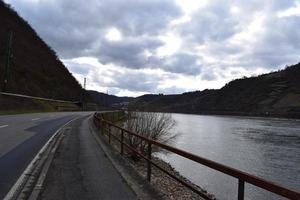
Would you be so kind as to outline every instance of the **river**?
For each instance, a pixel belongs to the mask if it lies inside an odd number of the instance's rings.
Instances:
[[[219,116],[191,115],[185,114],[171,114],[177,124],[172,131],[178,132],[180,134],[176,141],[173,145],[179,148],[198,155],[258,176],[279,184],[286,187],[300,191],[300,120],[295,120],[268,118],[241,117]],[[221,173],[173,154],[161,155],[163,159],[167,161],[178,171],[184,176],[196,184],[204,188],[210,193],[214,194],[219,199],[230,200],[237,199],[237,179]],[[278,199],[284,199],[249,184],[245,184],[245,199],[257,200]]]

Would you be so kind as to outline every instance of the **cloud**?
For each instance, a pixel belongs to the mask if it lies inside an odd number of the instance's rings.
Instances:
[[[147,62],[147,58],[144,52],[146,50],[150,52],[162,45],[162,44],[159,40],[147,37],[146,38],[128,38],[121,41],[113,42],[103,40],[98,50],[94,55],[95,57],[99,58],[99,61],[105,64],[108,63],[113,63],[125,67],[137,69],[146,67]]]
[[[63,60],[66,65],[74,71],[74,75],[80,80],[83,80],[83,77],[87,77],[87,84],[88,88],[96,89],[105,93],[108,89],[110,93],[117,94],[124,94],[128,93],[133,94],[134,91],[136,94],[155,93],[181,93],[187,91],[185,85],[181,85],[176,83],[165,84],[167,80],[175,80],[181,75],[163,71],[159,69],[133,69],[121,67],[113,65],[104,65],[100,63],[97,59],[84,57],[75,59]],[[98,86],[94,88],[94,86]]]
[[[207,5],[206,7],[199,12],[195,12],[192,16],[190,21],[179,28],[183,37],[196,43],[199,44],[205,43],[207,41],[222,41],[230,37],[238,31],[238,22],[239,18],[231,17],[230,13],[229,4],[217,4],[212,3]]]
[[[203,80],[211,81],[212,80],[216,80],[217,78],[217,76],[212,72],[205,72],[207,73],[203,73],[201,76]]]
[[[196,55],[185,53],[177,53],[169,56],[165,56],[161,58],[159,57],[153,57],[149,58],[151,64],[149,65],[153,68],[161,68],[166,71],[169,72],[182,74],[191,75],[198,75],[201,71],[201,62],[200,58]]]
[[[169,0],[159,1],[161,0],[147,0],[143,1],[125,0],[121,1],[117,0],[107,0],[101,1],[95,0],[91,0],[87,3],[80,0],[66,0],[62,1],[58,0],[44,1],[11,0],[9,2],[16,6],[21,13],[33,26],[38,32],[53,48],[57,50],[60,56],[65,59],[78,57],[78,55],[87,55],[98,51],[97,47],[101,45],[101,49],[109,48],[116,45],[106,42],[105,37],[107,30],[113,27],[120,31],[126,40],[130,39],[132,44],[136,37],[138,41],[142,46],[138,48],[143,51],[146,47],[141,40],[146,36],[157,35],[165,30],[170,21],[181,14],[180,8],[176,4]],[[133,45],[133,50],[128,51],[134,51],[137,47]],[[157,44],[160,39],[151,39],[157,40]],[[130,44],[127,48],[131,48]]]
[[[80,74],[84,76],[88,75],[89,72],[93,70],[93,66],[89,64],[81,64],[74,62],[73,62],[69,60],[65,60],[64,63],[67,67],[68,66],[71,71],[76,74]]]
[[[159,80],[159,77],[157,76],[152,75],[137,71],[131,71],[131,70],[124,73],[115,73],[115,75],[113,81],[107,84],[108,87],[114,87],[118,88],[123,89],[140,92],[150,92],[154,90],[155,90]]]
[[[265,68],[271,70],[282,68],[284,65],[296,63],[300,60],[299,51],[300,34],[295,32],[295,27],[299,26],[299,16],[295,14],[289,17],[279,18],[277,14],[293,8],[298,8],[298,4],[292,1],[286,1],[263,3],[256,1],[251,1],[246,4],[242,4],[241,1],[236,1],[235,4],[227,4],[222,1],[218,1],[210,3],[200,11],[193,14],[190,21],[178,28],[182,35],[185,39],[187,48],[195,49],[202,57],[202,65],[206,66],[213,65],[217,65],[221,68],[238,67],[243,67],[247,69]]]
[[[161,85],[164,80],[172,77],[172,75],[168,74],[159,74],[154,72],[150,72],[138,70],[125,70],[121,73],[113,73],[113,76],[111,76],[111,81],[109,82],[103,83],[100,79],[96,77],[94,80],[95,81],[102,85],[104,85],[109,88],[115,88],[114,89],[113,91],[109,89],[110,91],[115,93],[115,94],[123,90],[132,91],[140,93],[163,93],[168,94],[181,93],[186,91],[186,89],[175,86],[165,87]],[[119,90],[115,90],[117,88]]]
[[[174,86],[170,87],[164,88],[158,88],[156,92],[156,93],[171,94],[181,94],[187,91],[185,88],[181,88]]]
[[[202,1],[196,5],[191,1],[185,1],[184,5],[181,1],[161,0],[146,0],[142,1],[128,0],[91,0],[87,3],[79,0],[52,0],[48,1],[6,0],[36,29],[39,35],[57,51],[59,56],[79,80],[86,75],[91,82],[91,87],[96,88],[102,91],[109,89],[116,94],[169,93],[173,93],[209,88],[218,88],[231,79],[279,69],[288,64],[298,63],[300,59],[300,33],[296,30],[300,25],[299,4],[296,0],[264,1],[257,0],[228,2],[224,0],[210,1]]]
[[[245,51],[240,53],[240,57],[239,58],[240,62],[245,62],[246,67],[262,67],[270,69],[275,69],[287,65],[293,64],[299,62],[300,58],[299,52],[300,48],[300,34],[296,32],[295,27],[298,27],[300,24],[300,16],[291,16],[287,18],[281,18],[277,17],[275,12],[269,14],[269,17],[265,17],[262,31],[253,36],[257,38],[250,43],[249,47]]]

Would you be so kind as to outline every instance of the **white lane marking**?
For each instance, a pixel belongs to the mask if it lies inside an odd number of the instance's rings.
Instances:
[[[55,136],[57,136],[62,129],[67,126],[74,121],[80,118],[80,116],[79,116],[72,119],[65,124],[63,125],[57,130],[40,150],[33,159],[23,172],[16,182],[15,183],[11,188],[4,198],[4,200],[8,200],[15,199],[12,197],[15,197],[18,193],[19,189],[25,185],[26,177],[28,177],[28,174],[31,174],[34,166],[35,164],[41,156],[46,150],[47,146],[48,148],[50,144],[50,142],[54,140]]]
[[[9,125],[1,125],[0,128],[4,128],[8,126]]]
[[[32,118],[34,119],[30,119],[33,121],[39,120],[41,118]]]

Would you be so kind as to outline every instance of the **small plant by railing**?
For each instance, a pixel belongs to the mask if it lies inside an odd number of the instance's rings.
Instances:
[[[152,155],[152,149],[154,145],[165,150],[181,156],[188,159],[223,173],[238,179],[238,200],[243,200],[244,198],[245,182],[266,190],[286,198],[294,200],[300,200],[300,192],[289,189],[261,178],[239,170],[216,162],[199,156],[182,150],[147,138],[117,125],[103,118],[100,113],[94,113],[94,123],[96,127],[100,128],[102,133],[108,135],[108,140],[110,144],[112,138],[119,142],[120,146],[120,154],[124,156],[124,147],[138,155],[147,161],[147,179],[150,183],[151,179],[151,167],[154,166],[185,186],[193,191],[205,199],[211,199],[211,197],[205,193],[199,190],[190,184],[184,181],[171,173],[158,165],[151,159]],[[148,143],[147,148],[147,154],[146,156],[130,145],[125,141],[128,136],[136,137],[145,142]],[[111,132],[111,127],[113,127],[120,131],[119,137]]]

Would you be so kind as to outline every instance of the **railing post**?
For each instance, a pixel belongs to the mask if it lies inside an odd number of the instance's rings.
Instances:
[[[147,160],[147,179],[150,183],[151,179],[151,164],[150,159],[151,161],[152,146],[151,142],[149,140],[148,144],[147,157],[149,160]]]
[[[245,182],[243,180],[239,179],[238,184],[238,200],[244,200],[244,188]]]
[[[109,129],[109,125],[106,121],[105,123],[105,132],[104,130],[105,134],[106,135],[108,136]]]
[[[121,155],[123,155],[124,154],[123,149],[124,144],[123,146],[124,138],[124,132],[122,128],[121,133],[121,145],[120,143],[121,147],[120,146]]]
[[[108,133],[109,139],[109,143],[111,143],[111,127],[109,123],[108,128]]]
[[[95,115],[94,114],[93,120],[96,127],[99,128],[98,123],[98,118],[97,120]]]

